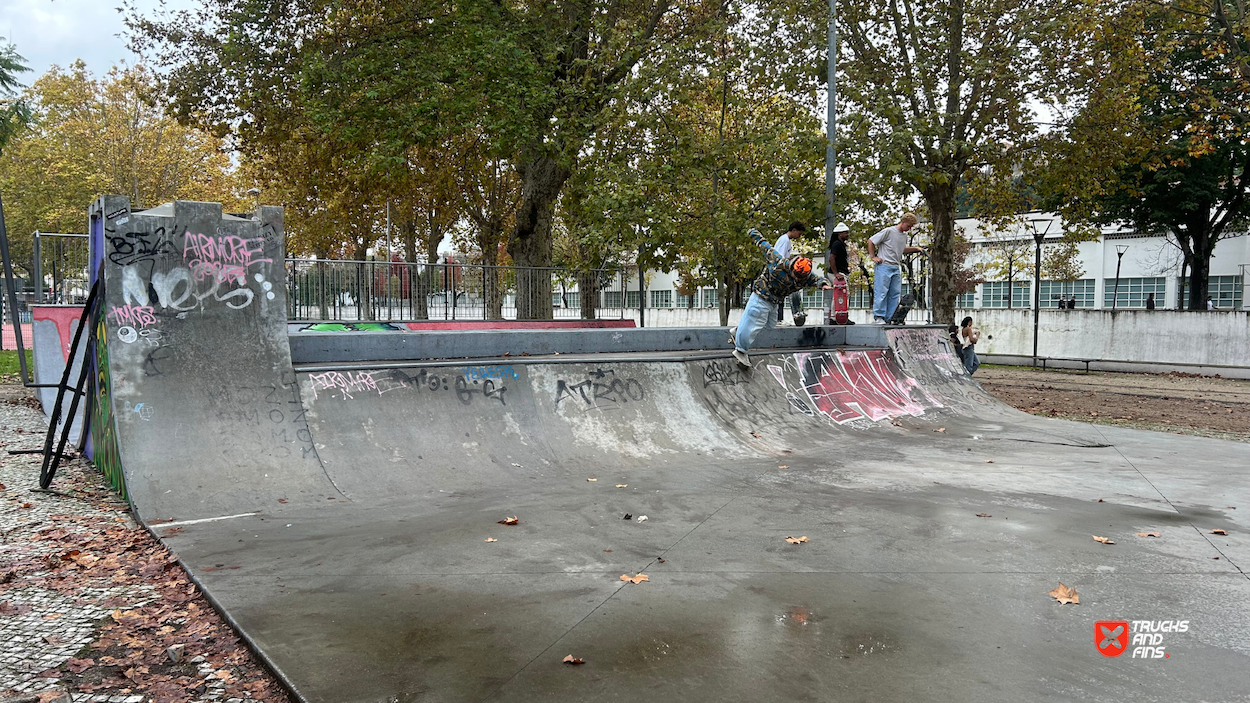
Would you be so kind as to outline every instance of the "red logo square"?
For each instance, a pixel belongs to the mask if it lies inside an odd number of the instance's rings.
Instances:
[[[1095,643],[1100,654],[1110,658],[1118,657],[1126,651],[1129,639],[1129,621],[1096,621],[1095,626]]]

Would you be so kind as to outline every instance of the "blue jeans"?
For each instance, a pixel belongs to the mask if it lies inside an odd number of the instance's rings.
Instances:
[[[896,265],[879,264],[875,266],[874,277],[874,296],[873,315],[889,321],[898,306],[901,294],[901,286],[902,280],[900,267]]]
[[[739,322],[735,336],[735,346],[739,351],[748,352],[761,329],[771,329],[776,326],[778,305],[767,301],[758,294],[753,292],[748,301]]]
[[[975,345],[971,345],[962,350],[964,366],[970,376],[974,374],[981,364],[975,352]]]

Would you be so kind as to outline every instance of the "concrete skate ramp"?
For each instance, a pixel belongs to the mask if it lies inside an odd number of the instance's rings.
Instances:
[[[121,318],[105,320],[119,447],[133,503],[224,612],[295,692],[307,701],[749,701],[1240,700],[1250,664],[1250,598],[1246,445],[1034,418],[995,402],[962,371],[938,328],[862,328],[853,347],[830,328],[776,331],[743,373],[728,358],[721,329],[695,348],[645,330],[588,330],[586,334],[638,333],[639,343],[610,352],[484,357],[494,344],[522,350],[551,344],[550,332],[514,332],[447,361],[410,357],[412,335],[292,339],[296,366],[287,352],[279,286],[264,288],[281,256],[277,212],[262,210],[261,218],[237,223],[213,212],[187,233],[266,240],[245,263],[252,304],[233,310],[208,293],[193,308],[161,310],[160,286],[147,297],[168,352],[155,375],[144,372],[154,349],[121,340]],[[1100,654],[1096,620],[1188,621],[1186,632],[1162,634],[1158,659]],[[137,271],[141,282],[189,263],[181,240],[148,271]],[[1078,588],[1081,605],[1061,605],[1045,594],[1061,582]],[[126,273],[109,273],[109,304],[133,304],[114,296]],[[382,361],[350,353],[380,347]],[[586,660],[580,667],[560,663],[567,653]],[[620,579],[640,572],[650,580],[634,584]]]

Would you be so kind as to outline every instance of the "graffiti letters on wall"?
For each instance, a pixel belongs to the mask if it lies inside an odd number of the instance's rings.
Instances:
[[[482,377],[472,370],[484,367],[470,367],[462,372],[423,369],[413,373],[400,369],[365,371],[332,371],[308,374],[308,378],[314,399],[325,397],[347,401],[363,395],[382,395],[393,392],[431,396],[444,395],[455,398],[461,405],[470,405],[477,398],[506,405],[508,388],[502,371],[498,377]]]
[[[873,350],[838,353],[796,353],[793,358],[799,369],[803,388],[813,408],[836,423],[843,424],[861,418],[875,421],[907,415],[921,416],[927,407],[941,407],[940,403],[921,388],[915,380],[903,374],[884,351]],[[781,381],[782,372],[770,366],[770,371]]]
[[[180,237],[170,236],[163,227],[151,232],[115,232],[107,234],[110,261],[120,267],[120,282],[123,304],[111,306],[105,313],[109,321],[117,327],[119,341],[133,343],[147,336],[143,333],[157,324],[158,316],[166,313],[176,315],[204,308],[215,302],[235,310],[249,307],[260,296],[272,300],[275,296],[272,283],[265,276],[272,259],[264,255],[265,236],[250,238],[231,235],[222,236],[183,231]]]

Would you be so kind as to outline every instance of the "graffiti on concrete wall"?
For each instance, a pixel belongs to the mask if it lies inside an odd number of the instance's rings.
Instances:
[[[835,423],[842,424],[861,418],[876,421],[898,417],[922,415],[927,407],[941,407],[940,403],[930,395],[913,379],[903,374],[885,351],[871,350],[840,353],[795,353],[794,358],[800,370],[803,388],[815,409]]]
[[[92,405],[91,438],[92,460],[115,490],[124,498],[127,496],[113,409],[112,388],[110,382],[109,359],[107,343],[107,328],[104,319],[100,318],[96,326],[94,390],[94,401]]]
[[[403,369],[390,369],[367,371],[331,371],[307,374],[314,400],[323,397],[340,400],[351,400],[360,396],[379,395],[397,391],[406,394],[417,394],[424,397],[444,395],[455,398],[461,405],[471,405],[476,397],[506,405],[508,388],[503,378],[471,378],[468,369],[460,373],[424,369],[411,373]]]
[[[633,377],[617,376],[617,370],[598,368],[572,379],[557,379],[555,395],[555,409],[560,411],[562,403],[569,403],[573,406],[587,410],[592,409],[603,410],[616,408],[624,404],[642,401],[646,396],[642,383]]]

